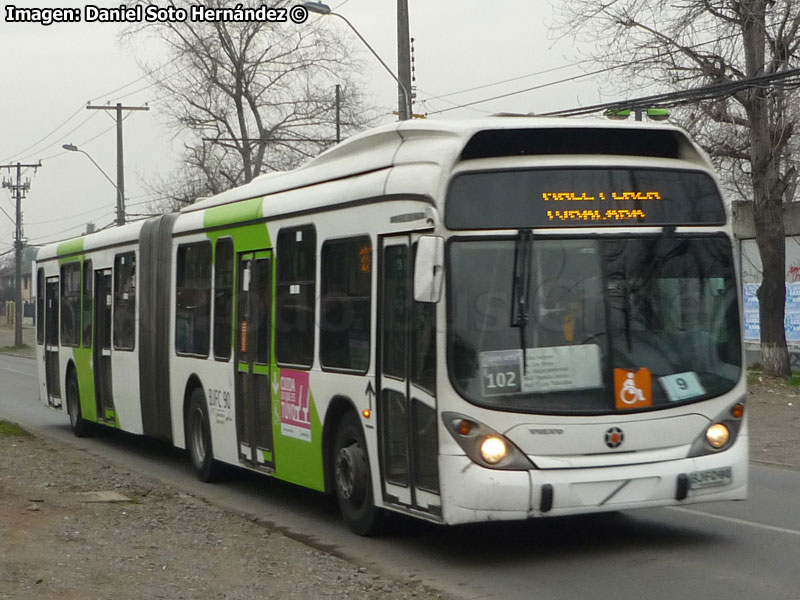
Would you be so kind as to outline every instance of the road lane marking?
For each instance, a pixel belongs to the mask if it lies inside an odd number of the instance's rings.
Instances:
[[[6,367],[0,367],[0,369],[32,377],[36,377],[36,374],[34,373],[25,372],[10,368]]]
[[[706,517],[765,530],[793,535],[800,536],[800,531],[796,530],[749,521],[742,519],[720,515],[713,514],[701,511],[693,510],[681,507],[666,507],[672,510],[685,513]]]

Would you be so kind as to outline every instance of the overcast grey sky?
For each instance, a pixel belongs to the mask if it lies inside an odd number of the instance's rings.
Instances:
[[[84,155],[61,149],[63,143],[72,143],[87,151],[112,179],[116,178],[115,124],[111,112],[85,110],[86,103],[140,105],[154,101],[158,93],[139,69],[135,51],[118,43],[120,25],[100,23],[38,24],[7,23],[5,19],[5,2],[0,20],[0,55],[3,59],[0,105],[0,164],[42,161],[42,169],[26,171],[32,186],[23,204],[25,237],[34,245],[82,234],[88,220],[102,228],[114,220],[116,190]],[[438,119],[481,117],[500,112],[543,112],[617,98],[600,97],[598,79],[585,78],[462,108],[457,106],[583,74],[572,38],[557,40],[549,31],[552,20],[549,0],[500,0],[491,3],[468,0],[409,0],[410,32],[415,41],[417,101],[414,110]],[[145,213],[152,198],[144,184],[175,169],[181,146],[170,139],[155,107],[148,112],[130,112],[124,123],[126,201],[128,213]],[[396,0],[334,0],[330,5],[347,17],[392,69],[396,71]],[[368,91],[377,105],[386,108],[386,121],[394,119],[389,112],[396,108],[396,83],[365,49],[362,58],[367,70]],[[11,248],[14,230],[13,222],[0,211],[0,254]],[[15,4],[26,7],[83,7],[91,3],[50,0],[20,0]],[[0,207],[12,218],[14,209],[9,190],[0,190]],[[354,35],[338,18],[311,16],[324,19],[343,36]],[[98,0],[93,4],[118,7],[120,2]],[[150,64],[159,64],[158,55],[148,57]],[[6,180],[12,174],[3,169]],[[280,26],[297,27],[289,22]]]

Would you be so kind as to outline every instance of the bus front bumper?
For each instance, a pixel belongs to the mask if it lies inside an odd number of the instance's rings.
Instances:
[[[444,522],[451,524],[497,520],[519,520],[547,516],[559,516],[717,501],[746,499],[748,480],[748,437],[740,435],[735,444],[726,451],[710,455],[671,461],[596,468],[511,471],[486,469],[474,463],[466,456],[440,455],[440,471]]]

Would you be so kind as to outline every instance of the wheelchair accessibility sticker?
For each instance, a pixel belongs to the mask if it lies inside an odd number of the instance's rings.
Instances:
[[[614,368],[615,402],[616,408],[622,410],[627,410],[650,406],[652,405],[652,384],[651,373],[648,368],[642,367],[638,371]]]

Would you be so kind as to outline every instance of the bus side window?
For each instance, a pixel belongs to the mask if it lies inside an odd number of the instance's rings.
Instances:
[[[82,308],[82,337],[83,347],[88,348],[92,347],[92,330],[93,296],[93,273],[91,260],[85,260],[83,264]]]
[[[61,265],[61,344],[67,346],[78,346],[80,339],[80,304],[81,282],[81,266],[79,262],[74,262]]]
[[[358,237],[326,241],[322,246],[321,259],[320,358],[322,366],[330,369],[365,372],[369,365],[372,248],[369,236]]]
[[[231,358],[232,332],[233,284],[233,243],[231,238],[221,238],[216,241],[215,254],[214,289],[214,358],[225,362]]]
[[[210,336],[211,248],[210,242],[199,243],[183,244],[178,247],[176,266],[176,307],[175,330],[175,353],[208,357]]]
[[[278,363],[308,368],[312,367],[314,352],[314,317],[316,286],[316,234],[313,224],[301,227],[283,229],[278,233],[277,248],[277,290],[275,335],[276,359]]]
[[[115,255],[114,266],[114,287],[113,330],[114,350],[133,350],[135,345],[136,285],[136,260],[134,251]]]
[[[411,369],[410,374],[412,383],[434,395],[436,394],[436,304],[412,301],[411,320]],[[416,255],[418,244],[414,243],[412,251],[412,265],[416,263]]]

